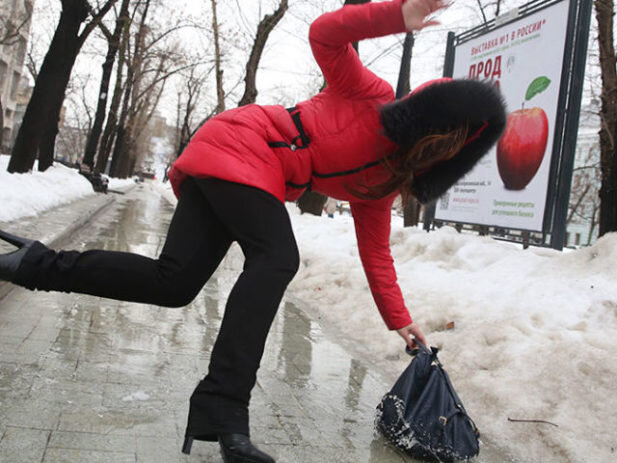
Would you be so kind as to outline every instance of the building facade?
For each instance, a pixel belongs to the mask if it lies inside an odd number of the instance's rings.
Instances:
[[[572,247],[591,245],[597,238],[599,225],[598,216],[600,204],[599,193],[601,179],[599,138],[600,120],[599,116],[600,104],[598,100],[593,99],[581,108],[580,120],[578,132],[574,168],[572,179],[569,206],[566,245]]]
[[[21,96],[28,87],[28,81],[24,74],[24,63],[26,55],[34,0],[0,0],[0,95],[3,114],[1,151],[8,152],[16,134],[16,128],[20,122],[23,115],[23,102]]]

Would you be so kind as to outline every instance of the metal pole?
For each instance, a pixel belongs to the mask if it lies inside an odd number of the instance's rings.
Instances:
[[[562,250],[565,241],[567,220],[572,175],[576,150],[576,145],[584,77],[590,23],[592,8],[592,0],[571,0],[577,3],[577,14],[572,33],[574,37],[574,45],[571,52],[571,74],[566,114],[561,167],[559,171],[559,176],[553,226],[550,244],[552,248]],[[566,71],[570,71],[569,66]]]

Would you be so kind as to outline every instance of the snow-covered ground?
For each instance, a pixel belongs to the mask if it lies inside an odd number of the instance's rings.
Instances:
[[[84,197],[93,193],[92,187],[89,181],[74,170],[57,163],[43,173],[37,171],[35,166],[33,172],[25,174],[9,174],[6,170],[10,159],[9,155],[0,155],[0,222],[7,222],[23,217],[33,216],[46,210],[72,201],[76,199]],[[116,189],[122,188],[134,181],[130,179],[110,179],[109,189]]]
[[[403,227],[401,218],[394,216],[391,242],[401,287],[414,320],[423,328],[431,344],[442,347],[440,356],[469,412],[481,430],[484,439],[522,461],[603,463],[617,460],[617,233],[600,238],[593,247],[566,252],[535,248],[523,250],[520,246],[445,228],[430,233]],[[406,366],[401,339],[386,329],[374,305],[357,255],[352,217],[336,214],[334,218],[300,215],[294,204],[289,209],[302,257],[301,269],[290,286],[290,295],[340,333],[344,342],[352,343],[394,378]],[[0,165],[0,221],[16,220],[92,192],[88,183],[74,171],[58,165],[44,174],[7,175],[4,160]],[[556,424],[511,422],[507,419],[544,420]],[[167,197],[173,196],[168,185],[157,184]],[[445,328],[454,321],[454,329]]]

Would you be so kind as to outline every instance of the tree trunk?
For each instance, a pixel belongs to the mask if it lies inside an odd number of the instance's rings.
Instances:
[[[130,39],[130,24],[125,22],[120,44],[118,62],[116,72],[116,80],[109,112],[101,140],[95,166],[95,173],[104,173],[106,169],[117,134],[118,114],[122,100],[123,90],[123,71],[126,59],[126,52]]]
[[[216,0],[211,0],[213,16],[212,24],[215,52],[215,63],[217,100],[217,106],[215,109],[214,114],[218,114],[225,111],[225,97],[223,85],[223,71],[221,68],[221,54],[219,42],[219,31],[217,15],[217,5]]]
[[[59,130],[58,126],[63,100],[64,102],[64,94],[56,95],[50,110],[50,118],[55,116],[55,118],[47,121],[43,130],[39,146],[39,154],[38,171],[43,172],[53,165],[56,138]]]
[[[135,94],[139,88],[140,72],[144,57],[143,54],[145,47],[145,38],[149,29],[146,25],[146,20],[149,10],[150,4],[150,0],[146,0],[136,35],[133,49],[132,60],[128,65],[125,89],[119,121],[118,122],[116,140],[113,152],[110,170],[110,175],[114,177],[126,177],[128,170],[129,172],[130,159],[126,159],[130,154],[129,148],[132,143],[132,130],[130,114],[135,102]]]
[[[115,134],[115,140],[111,162],[109,170],[109,176],[116,177],[120,170],[120,162],[122,157],[125,152],[124,146],[125,140],[125,129],[123,125],[119,123],[116,129]]]
[[[110,171],[115,178],[126,178],[129,167],[131,161],[129,153],[130,153],[127,132],[126,128],[122,128],[122,134],[118,138],[114,152],[115,165],[112,159],[112,171]]]
[[[403,210],[404,220],[404,227],[417,226],[419,221],[421,207],[419,202],[413,197],[407,200]]]
[[[322,215],[323,209],[328,197],[312,191],[308,190],[300,198],[297,203],[301,213],[308,213],[319,216]]]
[[[125,26],[127,27],[130,19],[128,16],[128,8],[130,0],[123,0],[121,6],[120,12],[116,22],[114,32],[108,39],[108,49],[105,60],[102,66],[102,75],[96,112],[92,129],[89,134],[83,159],[82,164],[88,165],[92,171],[94,165],[94,159],[97,148],[103,127],[107,105],[109,88],[114,64],[120,44],[122,31]]]
[[[589,231],[587,240],[587,244],[589,247],[592,243],[594,230],[597,224],[596,222],[597,212],[597,208],[593,208],[593,213],[591,217],[591,221],[589,227]]]
[[[57,123],[64,95],[74,63],[82,43],[79,38],[79,30],[88,13],[86,1],[82,0],[64,0],[59,23],[42,65],[13,148],[8,171],[22,173],[30,171],[32,168],[42,142],[47,146],[51,138],[55,139],[54,129],[49,127],[55,124],[57,130]],[[44,159],[43,163],[49,163],[49,159]],[[45,155],[50,155],[47,147]]]
[[[598,39],[600,55],[600,64],[602,80],[601,101],[601,128],[599,133],[600,139],[601,165],[601,174],[599,228],[599,235],[601,236],[608,232],[617,231],[617,146],[615,137],[617,137],[617,81],[616,62],[613,32],[613,23],[614,9],[612,0],[596,0],[595,4],[598,27]]]
[[[403,48],[403,53],[399,73],[396,94],[396,98],[399,99],[407,95],[411,91],[410,80],[410,71],[413,48],[415,41],[414,33],[408,33],[405,38]],[[406,201],[403,211],[405,227],[417,226],[419,221],[421,207],[419,202],[413,197],[409,197]]]
[[[266,15],[260,22],[257,29],[257,34],[246,66],[245,85],[245,90],[244,94],[237,105],[242,106],[249,104],[254,103],[258,94],[256,86],[256,75],[262,53],[270,33],[283,17],[288,7],[288,0],[281,0],[276,11],[270,15]]]
[[[110,169],[110,176],[120,178],[125,178],[128,170],[128,166],[130,151],[129,149],[132,132],[129,122],[129,114],[131,110],[131,97],[135,86],[134,73],[134,68],[130,69],[128,72],[122,107],[116,130],[115,142]]]

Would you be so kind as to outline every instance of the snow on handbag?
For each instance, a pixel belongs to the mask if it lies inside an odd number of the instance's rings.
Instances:
[[[383,397],[377,408],[376,427],[393,444],[413,457],[433,461],[450,462],[472,458],[479,453],[479,433],[474,423],[467,413],[451,382],[447,373],[437,358],[438,349],[433,347],[429,349],[415,339],[416,344],[420,346],[418,352],[394,385],[390,392]]]

